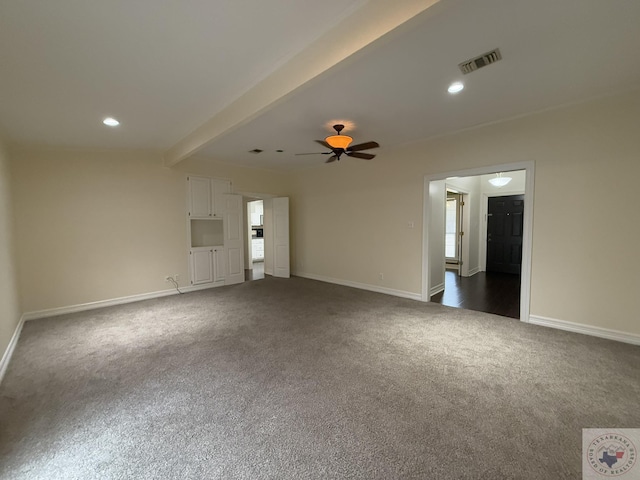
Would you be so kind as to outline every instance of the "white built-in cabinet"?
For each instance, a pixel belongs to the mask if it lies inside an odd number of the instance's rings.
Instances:
[[[223,282],[225,279],[225,250],[224,246],[221,248],[218,247],[213,249],[213,259],[214,263],[213,270],[213,282]]]
[[[195,176],[187,177],[188,185],[188,210],[187,214],[188,228],[190,269],[191,285],[219,284],[223,285],[225,281],[225,224],[224,215],[226,211],[225,202],[225,196],[231,192],[231,182],[227,180]]]
[[[224,281],[224,246],[216,247],[192,247],[190,251],[191,273],[191,284],[198,285]]]
[[[226,180],[202,177],[188,176],[189,188],[189,212],[188,214],[190,218],[217,218],[222,219],[224,212],[224,194],[231,194],[231,182]]]

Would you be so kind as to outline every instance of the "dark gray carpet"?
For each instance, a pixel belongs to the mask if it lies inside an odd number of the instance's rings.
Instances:
[[[581,477],[581,429],[587,427],[640,427],[640,347],[524,324],[508,318],[412,301],[298,278],[266,280],[26,323],[0,392],[0,477],[15,479],[148,479],[195,478],[246,479],[556,479]]]

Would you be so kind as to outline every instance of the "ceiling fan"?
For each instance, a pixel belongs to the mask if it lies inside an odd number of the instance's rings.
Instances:
[[[300,153],[295,155],[315,155],[313,154],[333,155],[324,163],[330,163],[335,161],[339,161],[342,154],[352,157],[367,160],[373,159],[376,155],[368,153],[363,153],[360,151],[379,147],[379,143],[372,141],[350,146],[349,146],[353,139],[347,135],[342,135],[341,132],[345,126],[341,124],[336,124],[333,127],[337,134],[326,137],[324,141],[320,140],[316,140],[316,142],[332,151],[329,152]]]

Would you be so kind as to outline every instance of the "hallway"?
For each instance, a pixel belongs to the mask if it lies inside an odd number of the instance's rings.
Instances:
[[[445,275],[445,291],[431,297],[431,301],[448,306],[495,314],[518,319],[520,318],[520,275],[491,272],[480,272],[470,277],[458,277],[457,272],[446,270]]]

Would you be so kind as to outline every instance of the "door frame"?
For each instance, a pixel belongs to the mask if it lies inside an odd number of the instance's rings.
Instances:
[[[249,198],[243,195],[243,204],[246,205],[246,210],[243,214],[246,221],[245,248],[245,270],[253,270],[253,241],[252,232],[253,228],[249,212],[249,204],[255,202],[264,202],[264,200],[258,198],[249,200]]]
[[[431,201],[429,193],[429,186],[432,181],[445,180],[449,177],[461,177],[474,176],[519,170],[525,170],[526,174],[524,198],[525,203],[524,210],[523,241],[520,305],[520,321],[529,323],[531,290],[531,273],[533,226],[534,182],[535,165],[534,160],[514,163],[503,164],[425,175],[424,179],[423,198],[422,280],[421,301],[430,302],[430,266],[429,255],[430,251],[429,226],[431,211]]]
[[[245,246],[244,251],[245,269],[253,269],[252,260],[251,230],[250,219],[248,216],[248,212],[243,207],[243,213],[245,228],[244,238]],[[243,196],[243,204],[253,201],[264,200],[276,197],[276,195],[272,194],[252,192],[241,191],[236,193]]]
[[[446,194],[445,205],[449,202],[449,195],[450,193],[456,197],[452,200],[455,202],[456,214],[456,229],[454,242],[456,251],[454,257],[447,257],[445,251],[445,260],[454,260],[460,263],[462,256],[462,243],[460,234],[463,230],[460,219],[465,217],[461,213],[462,193],[455,191],[454,193],[445,182],[445,190]],[[445,224],[448,218],[447,215],[448,207],[446,207],[445,214]],[[447,227],[445,227],[445,236],[447,233]]]

